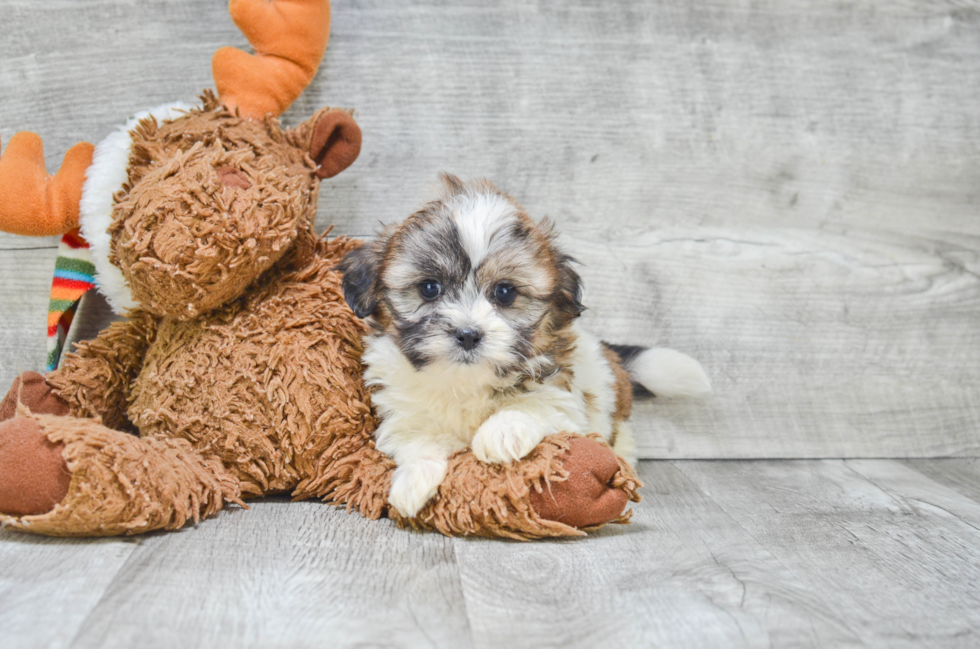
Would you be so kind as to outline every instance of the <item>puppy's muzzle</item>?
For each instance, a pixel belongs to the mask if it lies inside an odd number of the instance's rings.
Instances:
[[[466,351],[470,351],[479,345],[482,338],[482,333],[476,329],[464,328],[466,329],[457,330],[455,334],[455,338],[458,344]]]

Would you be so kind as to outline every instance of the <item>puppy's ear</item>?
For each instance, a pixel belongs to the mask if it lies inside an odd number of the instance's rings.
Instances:
[[[374,313],[377,306],[376,286],[382,257],[380,247],[375,243],[368,243],[348,253],[337,267],[343,274],[344,297],[346,301],[354,313],[360,318],[365,318]]]
[[[440,179],[443,184],[445,195],[450,197],[464,193],[465,186],[462,180],[458,177],[452,174],[442,172],[440,175]]]
[[[581,279],[577,272],[572,268],[572,264],[577,263],[575,259],[565,254],[559,254],[556,259],[557,280],[553,297],[553,303],[560,311],[572,317],[577,317],[586,309],[581,302],[582,292]]]

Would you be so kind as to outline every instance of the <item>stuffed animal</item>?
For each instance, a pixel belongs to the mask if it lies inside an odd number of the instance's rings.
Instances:
[[[96,147],[83,143],[70,148],[57,175],[46,175],[39,137],[27,132],[14,135],[0,159],[0,230],[34,236],[64,233],[78,226],[91,246],[99,288],[126,317],[67,355],[60,367],[45,376],[28,372],[16,380],[0,407],[0,523],[23,531],[60,536],[102,536],[170,529],[216,514],[224,505],[274,493],[328,500],[375,519],[387,513],[400,524],[443,532],[524,538],[573,535],[610,521],[626,522],[626,501],[638,500],[636,475],[599,440],[565,435],[551,436],[522,461],[503,466],[482,464],[469,451],[455,456],[437,497],[414,519],[404,520],[385,505],[393,464],[375,449],[371,435],[375,422],[361,377],[362,325],[346,305],[337,264],[359,241],[317,236],[313,229],[320,180],[344,171],[358,156],[362,134],[349,112],[324,108],[296,128],[282,128],[277,117],[301,94],[316,72],[329,35],[329,4],[324,0],[231,0],[230,15],[257,51],[255,55],[222,47],[212,59],[217,94],[205,90],[198,105],[171,104],[138,115]]]

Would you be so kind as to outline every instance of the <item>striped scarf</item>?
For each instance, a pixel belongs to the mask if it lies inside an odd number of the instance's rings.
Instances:
[[[75,229],[63,236],[59,245],[59,253],[56,261],[48,311],[47,346],[47,356],[46,371],[52,371],[57,367],[68,331],[74,318],[79,302],[84,294],[94,287],[94,269],[88,244]]]

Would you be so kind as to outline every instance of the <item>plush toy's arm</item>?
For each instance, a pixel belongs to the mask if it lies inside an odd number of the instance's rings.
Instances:
[[[613,453],[606,443],[595,435],[584,437],[564,433],[547,437],[523,460],[506,464],[481,463],[470,450],[450,458],[447,474],[434,498],[413,519],[403,517],[386,503],[395,464],[375,448],[373,442],[363,442],[345,456],[340,451],[327,471],[317,480],[319,489],[300,496],[317,495],[374,519],[386,513],[401,526],[435,530],[450,536],[469,536],[503,537],[523,540],[548,537],[579,536],[606,523],[626,523],[632,512],[623,510],[629,501],[639,502],[638,490],[642,485],[632,468]]]
[[[47,375],[47,381],[69,405],[71,416],[100,419],[105,426],[118,430],[129,430],[133,428],[126,415],[132,383],[141,370],[145,355],[156,334],[157,319],[146,312],[137,310],[130,313],[128,320],[114,323],[92,340],[77,344],[75,351],[66,355],[61,367]]]
[[[490,464],[479,461],[471,450],[450,458],[448,473],[435,498],[412,519],[405,519],[389,508],[389,515],[401,525],[434,530],[453,536],[472,535],[526,539],[580,535],[605,524],[627,522],[633,512],[624,511],[628,501],[639,501],[637,490],[641,484],[632,468],[617,457],[598,435],[584,437],[563,433],[547,437],[528,455],[519,461],[502,464]]]

